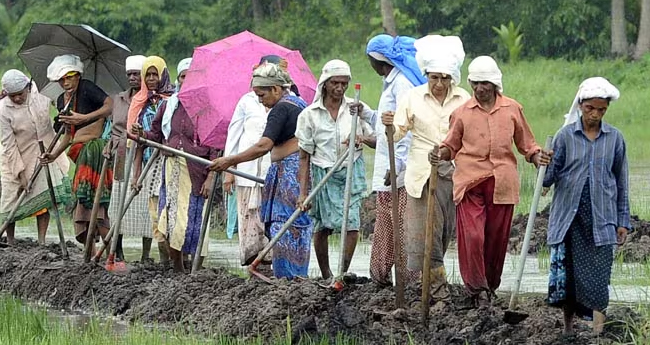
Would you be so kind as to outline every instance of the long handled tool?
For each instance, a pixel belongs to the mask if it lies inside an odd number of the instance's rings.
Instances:
[[[422,302],[421,309],[421,317],[423,324],[426,324],[429,314],[429,301],[430,281],[431,258],[433,251],[436,215],[436,211],[435,202],[436,204],[435,194],[437,186],[438,174],[438,165],[432,165],[431,168],[429,180],[427,202],[427,216],[425,232],[425,245],[423,259],[422,284],[422,293],[421,298]],[[432,151],[438,152],[438,146],[436,145]]]
[[[116,222],[112,222],[109,232],[104,239],[96,253],[92,259],[94,262],[98,262],[106,248],[110,243],[112,236],[115,231],[116,227]],[[141,186],[149,172],[159,154],[159,149],[154,149],[151,156],[149,160],[143,169],[140,176],[137,181],[136,185]],[[130,194],[123,207],[119,213],[118,217],[121,219],[125,216],[126,212],[134,198],[139,194],[140,190],[138,189],[133,189]],[[128,180],[125,179],[125,184],[128,184]]]
[[[356,144],[357,130],[357,125],[359,114],[355,110],[352,115],[349,143],[350,152],[347,166],[345,187],[344,192],[344,200],[341,230],[341,242],[338,278],[341,281],[346,270],[345,266],[349,264],[345,262],[348,224],[351,194],[353,181],[354,155],[354,149]],[[355,103],[358,104],[360,99],[361,84],[357,83],[355,86]]]
[[[91,251],[97,232],[97,216],[102,193],[104,185],[104,181],[106,178],[110,158],[103,157],[99,181],[95,191],[95,195],[93,201],[93,206],[91,210],[91,214],[86,236],[84,251],[84,262],[88,263],[92,254]]]
[[[14,222],[14,218],[17,211],[25,199],[28,193],[32,189],[35,182],[44,165],[38,164],[28,182],[27,188],[22,191],[18,199],[14,205],[10,212],[6,218],[0,229],[0,236],[1,238],[7,228],[10,223]],[[65,126],[62,126],[58,131],[52,141],[45,152],[50,153],[55,148],[56,144],[65,131]]]
[[[301,208],[296,208],[296,209],[289,218],[283,225],[279,232],[275,235],[258,255],[251,265],[248,268],[250,274],[256,276],[264,281],[268,283],[272,283],[271,279],[263,275],[261,272],[257,271],[257,267],[263,262],[264,258],[291,226],[294,221],[300,216],[302,212]],[[303,205],[308,205],[331,177],[339,168],[355,148],[352,144],[349,149],[345,151],[338,159],[323,178],[312,190],[303,202]]]
[[[215,175],[213,178],[213,182],[207,204],[204,214],[198,245],[194,256],[193,261],[191,273],[195,273],[199,268],[199,264],[202,250],[207,232],[207,228],[214,199],[215,191],[218,184],[218,180]]]
[[[520,261],[518,266],[516,279],[511,296],[508,308],[504,315],[504,322],[511,324],[517,324],[526,319],[529,315],[525,313],[515,312],[514,310],[517,303],[517,297],[520,287],[526,260],[528,252],[531,234],[533,229],[540,197],[543,186],[543,182],[547,167],[544,165],[539,167],[536,183],[527,224],[523,243],[520,255]],[[553,138],[552,136],[548,136],[545,145],[545,150],[550,150],[552,144]]]
[[[120,213],[125,210],[124,205],[131,175],[131,170],[137,148],[134,142],[130,147],[128,152],[127,159],[125,164],[124,177],[125,182],[120,190],[118,202],[118,209]],[[109,271],[122,271],[126,269],[123,261],[118,263],[115,262],[115,253],[119,239],[119,235],[121,230],[121,224],[123,217],[118,217],[115,227],[113,236],[111,240],[111,245],[105,268]]]
[[[404,304],[404,273],[402,269],[405,265],[402,261],[402,253],[403,247],[399,229],[399,198],[397,188],[397,178],[395,158],[394,137],[394,127],[389,125],[386,129],[389,155],[389,162],[391,189],[391,197],[393,236],[394,254],[395,278],[396,308],[403,308]]]
[[[58,207],[50,170],[49,171],[49,165],[45,168],[50,197],[52,205],[51,206],[51,213],[54,215],[57,227],[60,244],[61,249],[63,258],[67,260],[69,256],[66,245],[63,230],[63,228]],[[45,147],[43,141],[39,139],[38,143],[41,154],[45,153]]]
[[[135,140],[140,144],[152,147],[187,159],[193,161],[206,165],[209,165],[213,162],[208,159],[190,154],[181,150],[175,149],[165,145],[140,137]],[[231,174],[254,181],[264,185],[264,180],[256,176],[251,175],[232,169],[226,169],[225,171]]]

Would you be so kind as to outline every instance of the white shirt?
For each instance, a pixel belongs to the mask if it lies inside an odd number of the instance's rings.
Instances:
[[[251,91],[240,98],[237,104],[228,128],[227,138],[224,152],[224,156],[234,155],[243,152],[257,143],[261,138],[265,128],[268,114],[265,107],[260,103],[257,95]],[[270,165],[270,154],[267,154],[255,160],[239,163],[235,169],[244,173],[262,178],[265,178],[268,169]],[[236,176],[235,182],[236,186],[252,187],[256,185],[256,182],[240,177]]]
[[[400,100],[394,119],[395,134],[394,139],[399,140],[410,131],[413,136],[408,155],[408,162],[405,175],[405,185],[408,195],[414,198],[420,198],[424,186],[430,175],[431,168],[428,158],[428,154],[435,145],[440,145],[447,135],[449,130],[450,116],[453,111],[471,98],[468,92],[457,86],[452,86],[445,100],[442,105],[430,92],[428,83],[409,90]],[[446,171],[440,166],[438,172],[440,176],[448,176],[450,180],[453,170]]]
[[[345,97],[340,107],[336,120],[333,119],[321,100],[308,106],[299,114],[295,135],[298,139],[299,148],[311,155],[311,163],[324,169],[332,167],[336,161],[347,149],[347,145],[341,144],[350,136],[352,121],[349,106],[355,102],[352,98]],[[374,134],[371,124],[376,120],[376,113],[366,104],[362,102],[363,108],[361,116],[357,118],[357,135],[369,136]],[[362,146],[355,151],[354,160],[362,156]],[[345,167],[347,163],[343,163],[341,167]]]
[[[387,111],[396,111],[399,98],[405,95],[407,91],[415,87],[402,72],[397,68],[393,68],[389,75],[384,78],[383,85],[383,90],[380,97],[377,112],[378,116]],[[390,191],[392,187],[384,185],[384,178],[389,168],[389,161],[388,144],[385,132],[385,127],[381,121],[377,121],[374,128],[376,135],[376,148],[374,162],[374,169],[372,181],[372,187],[373,191]],[[409,131],[405,137],[394,144],[395,148],[395,158],[397,177],[397,188],[404,187],[404,178],[407,158],[412,136]]]

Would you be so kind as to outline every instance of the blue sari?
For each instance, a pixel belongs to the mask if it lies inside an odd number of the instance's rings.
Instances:
[[[272,163],[267,174],[262,195],[262,201],[260,209],[261,218],[270,237],[273,237],[279,233],[283,225],[295,211],[300,193],[299,183],[297,179],[299,167],[299,154],[296,152],[279,161]],[[307,277],[310,257],[311,238],[313,229],[313,224],[307,213],[302,213],[292,224],[288,231],[284,233],[273,249],[272,266],[275,277],[292,279],[296,277]],[[287,96],[279,102],[290,102],[303,110],[307,105],[303,100],[295,96]]]

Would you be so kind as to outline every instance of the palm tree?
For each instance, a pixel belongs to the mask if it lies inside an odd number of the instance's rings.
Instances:
[[[392,36],[397,36],[396,25],[395,21],[393,5],[392,4],[392,0],[380,0],[380,4],[382,16],[382,22],[384,30],[386,33]]]

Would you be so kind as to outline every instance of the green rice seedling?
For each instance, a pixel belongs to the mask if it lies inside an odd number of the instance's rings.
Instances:
[[[537,254],[538,266],[539,270],[543,272],[548,273],[548,272],[550,268],[550,248],[547,246],[543,246],[538,250]]]

